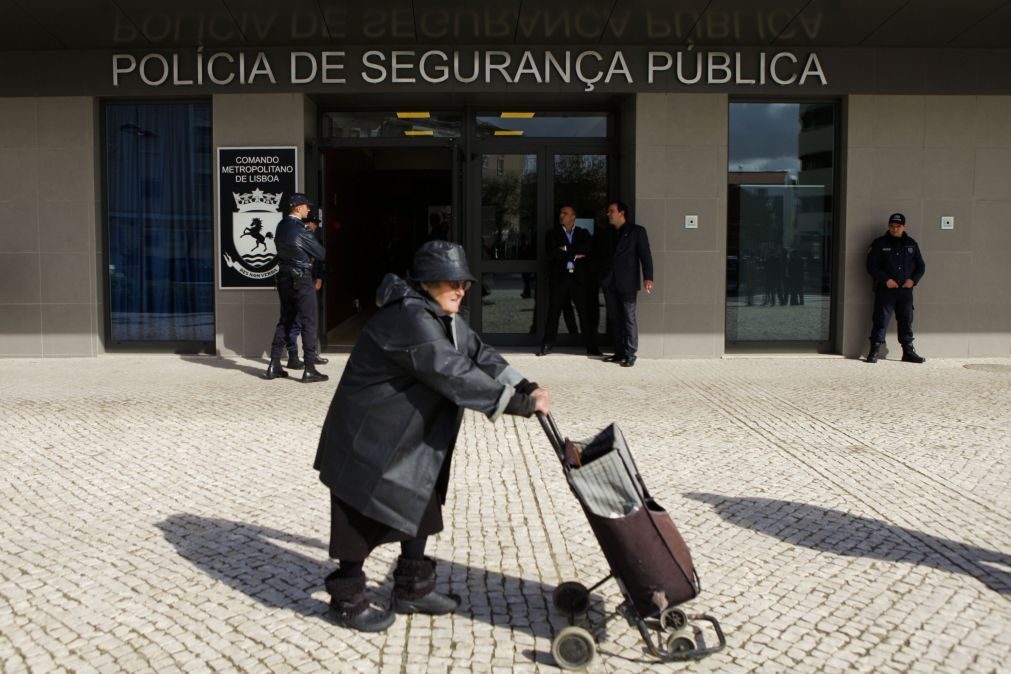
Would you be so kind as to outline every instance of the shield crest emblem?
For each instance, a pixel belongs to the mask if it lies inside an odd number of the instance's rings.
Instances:
[[[277,253],[274,241],[275,230],[279,222],[278,207],[282,194],[267,193],[257,189],[250,193],[232,193],[238,210],[232,214],[232,241],[236,252],[242,265],[253,272],[259,272],[275,265]]]
[[[274,235],[279,219],[276,211],[272,213],[268,211],[260,212],[237,212],[233,214],[233,244],[243,264],[254,270],[261,270],[271,265],[276,257],[277,253],[274,241]]]

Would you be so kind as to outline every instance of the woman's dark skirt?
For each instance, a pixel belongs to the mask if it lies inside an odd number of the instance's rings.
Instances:
[[[395,529],[388,525],[367,517],[342,501],[331,490],[331,522],[329,556],[334,559],[352,561],[364,561],[375,547],[387,543],[400,542],[435,534],[444,529],[439,498],[433,489],[433,494],[420,523],[416,537]]]

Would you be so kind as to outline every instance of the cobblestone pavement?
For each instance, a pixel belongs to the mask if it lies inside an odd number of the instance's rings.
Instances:
[[[438,672],[449,671],[553,671],[550,638],[568,622],[551,607],[551,590],[562,580],[594,583],[607,574],[600,550],[535,419],[465,417],[443,531],[429,548],[440,563],[440,586],[463,595],[463,606],[453,617],[401,616],[387,634],[362,636],[328,622],[322,576],[333,567],[326,555],[329,498],[311,468],[318,431],[338,377],[321,386],[261,379],[262,361],[152,356],[106,356],[94,359],[0,360],[0,485],[0,670],[6,673],[64,671]],[[590,672],[998,672],[1011,667],[1011,360],[932,360],[922,366],[833,359],[642,360],[630,370],[566,353],[543,358],[509,355],[518,369],[551,388],[562,432],[579,439],[618,419],[655,496],[672,513],[693,551],[704,592],[685,608],[718,616],[728,637],[728,649],[694,664],[653,664],[637,632],[619,618],[596,630],[602,642]],[[395,546],[379,549],[366,565],[376,600],[388,599]],[[618,587],[611,581],[594,592],[588,626],[619,604]],[[324,370],[339,374],[346,357],[336,355]]]

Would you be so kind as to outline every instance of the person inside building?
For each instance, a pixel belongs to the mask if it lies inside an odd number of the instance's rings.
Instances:
[[[636,299],[641,286],[650,294],[654,287],[652,258],[646,228],[628,221],[628,205],[620,201],[611,201],[607,209],[607,216],[612,228],[609,250],[605,251],[600,267],[600,285],[604,292],[607,314],[615,346],[615,353],[603,360],[618,363],[626,368],[635,365],[638,345],[638,335],[636,315]]]
[[[464,408],[480,411],[493,421],[504,413],[523,416],[550,411],[548,392],[523,377],[459,317],[460,306],[474,279],[461,246],[441,239],[424,243],[415,253],[408,280],[388,273],[377,291],[378,312],[369,320],[351,353],[323,424],[314,466],[330,491],[331,521],[329,553],[340,565],[325,578],[333,618],[339,625],[366,632],[384,631],[395,621],[394,613],[448,614],[458,608],[460,597],[435,591],[435,562],[424,554],[427,538],[443,529],[441,509],[448,491],[451,459]],[[370,605],[366,597],[365,560],[376,546],[399,541],[401,553],[394,570],[393,610]]]
[[[542,356],[551,353],[558,331],[559,320],[565,308],[574,305],[579,316],[579,325],[582,329],[587,355],[602,355],[596,344],[596,330],[588,330],[588,306],[589,294],[587,289],[589,269],[588,260],[592,246],[592,237],[587,230],[575,226],[576,212],[572,206],[565,205],[559,211],[559,225],[548,232],[546,239],[549,291],[547,318],[541,348],[537,355]],[[572,328],[567,324],[568,329],[573,332]]]
[[[289,369],[304,369],[304,361],[298,358],[298,337],[302,332],[303,326],[296,316],[287,338],[288,361],[285,367]],[[317,296],[317,310],[318,308],[319,292],[322,287],[325,268],[322,260],[316,259],[312,267],[312,277]],[[319,209],[312,210],[304,221],[307,228],[319,239],[320,235],[320,220]],[[319,365],[325,365],[330,361],[318,353],[314,362]]]
[[[870,338],[870,348],[866,359],[867,363],[876,363],[879,358],[879,352],[885,341],[887,327],[893,313],[897,316],[898,337],[903,353],[901,361],[921,364],[926,360],[916,352],[913,345],[913,289],[924,275],[925,264],[917,242],[906,234],[906,217],[901,213],[894,213],[889,217],[887,233],[874,240],[867,253],[867,269],[873,279],[875,297]]]
[[[319,372],[315,366],[319,362],[317,324],[318,311],[316,287],[312,272],[314,262],[325,260],[325,249],[303,222],[312,209],[311,203],[304,193],[292,193],[287,200],[288,213],[277,226],[274,237],[277,251],[279,272],[276,276],[276,284],[281,306],[280,314],[271,346],[270,359],[265,378],[270,379],[288,376],[280,361],[286,350],[288,337],[296,320],[301,324],[304,359],[302,381],[307,383],[326,381],[328,376]]]

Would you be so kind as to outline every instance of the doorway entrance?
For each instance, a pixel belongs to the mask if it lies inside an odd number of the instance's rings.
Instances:
[[[358,148],[323,148],[323,182],[321,200],[326,230],[327,261],[323,295],[325,299],[323,328],[326,348],[351,347],[355,342],[364,324],[376,312],[375,291],[386,273],[405,275],[417,246],[432,238],[458,239],[452,231],[453,175],[452,148],[445,147],[356,147]]]
[[[443,238],[462,244],[478,282],[467,295],[467,320],[486,340],[495,345],[535,346],[543,333],[548,304],[546,235],[558,224],[558,211],[568,205],[577,211],[577,225],[594,234],[607,225],[604,210],[617,181],[615,119],[609,112],[492,112],[465,111],[323,112],[320,125],[321,157],[320,201],[323,211],[327,257],[322,334],[324,348],[348,348],[355,343],[366,321],[376,312],[374,293],[385,273],[406,274],[416,248],[428,239]],[[599,292],[590,288],[600,309],[582,327],[571,308],[565,311],[556,346],[581,345],[580,331],[606,329]]]

